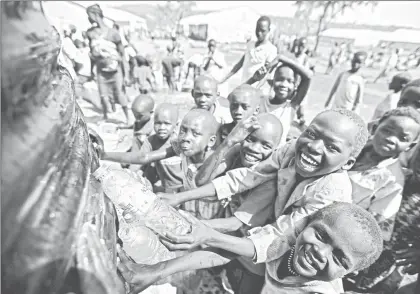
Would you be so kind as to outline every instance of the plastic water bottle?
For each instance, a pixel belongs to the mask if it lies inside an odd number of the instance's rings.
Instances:
[[[120,217],[122,216],[125,222],[134,226],[141,225],[145,225],[156,232],[161,233],[168,231],[177,234],[188,234],[191,230],[191,224],[172,207],[160,200],[152,191],[147,180],[129,171],[125,170],[118,166],[103,165],[92,174],[102,183],[102,189],[115,205]]]
[[[171,252],[165,247],[160,243],[159,239],[149,228],[141,226],[137,226],[135,227],[126,227],[120,230],[118,234],[124,245],[124,249],[128,255],[132,258],[138,263],[150,265],[155,264],[161,261],[175,258],[176,257],[175,253]]]

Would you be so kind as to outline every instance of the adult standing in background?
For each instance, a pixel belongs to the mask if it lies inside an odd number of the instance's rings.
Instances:
[[[390,56],[381,72],[380,73],[374,81],[375,84],[380,78],[387,77],[388,73],[395,69],[397,66],[399,61],[399,57],[400,51],[397,47],[397,49],[391,49],[391,53]]]
[[[234,75],[242,68],[243,72],[242,77],[241,84],[246,82],[250,78],[252,77],[254,73],[262,67],[274,60],[277,55],[277,48],[269,41],[269,37],[271,22],[270,18],[266,16],[262,16],[257,20],[255,34],[257,38],[257,41],[250,41],[247,45],[245,53],[241,58],[234,66],[230,72],[220,81],[221,84],[225,82]]]
[[[223,78],[224,69],[226,68],[226,64],[224,55],[217,48],[217,44],[215,40],[211,39],[208,43],[208,52],[204,59],[202,66],[205,73],[206,73],[218,81]],[[222,96],[227,95],[228,93],[227,84],[223,84],[225,85],[220,85],[218,89]]]
[[[103,110],[104,118],[108,120],[108,112],[110,107],[115,112],[115,102],[118,102],[121,106],[126,118],[126,123],[130,124],[128,109],[128,101],[126,96],[123,91],[124,82],[127,86],[129,83],[128,75],[129,71],[128,63],[124,57],[124,47],[119,33],[116,29],[107,27],[104,22],[102,10],[98,4],[87,7],[87,13],[90,23],[96,25],[87,31],[87,36],[91,53],[91,73],[93,78],[93,68],[96,67],[97,82]]]

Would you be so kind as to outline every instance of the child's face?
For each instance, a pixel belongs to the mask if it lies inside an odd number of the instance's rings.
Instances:
[[[400,99],[398,103],[398,107],[412,107],[420,111],[420,87],[415,87],[414,86],[406,88],[402,91]]]
[[[271,125],[268,127],[260,128],[252,133],[241,143],[240,156],[241,162],[244,167],[250,167],[257,163],[262,161],[269,157],[273,151],[274,148],[276,147],[279,140],[278,130],[277,130]]]
[[[191,157],[202,154],[206,151],[207,147],[212,147],[216,139],[216,136],[211,134],[209,126],[206,126],[205,120],[199,117],[193,116],[189,117],[188,114],[182,121],[178,137],[179,144],[181,149],[183,153],[186,157]]]
[[[211,108],[214,104],[218,95],[217,90],[213,83],[207,80],[204,80],[199,82],[195,83],[194,88],[192,91],[192,95],[196,104],[197,108],[206,110],[210,110]]]
[[[360,70],[364,63],[366,59],[366,57],[362,55],[355,55],[353,59],[352,58],[351,67],[352,72],[356,72]]]
[[[384,157],[396,157],[402,152],[410,148],[416,141],[419,135],[420,129],[420,125],[411,118],[402,116],[391,116],[383,121],[374,129],[372,143],[374,149],[376,153]]]
[[[311,177],[325,175],[340,169],[349,169],[354,163],[355,159],[352,155],[353,149],[355,145],[355,135],[358,131],[357,125],[348,118],[338,113],[330,112],[326,112],[317,116],[300,136],[296,143],[296,160],[295,167],[297,173],[304,177]]]
[[[162,140],[166,140],[172,133],[177,121],[177,116],[175,113],[171,113],[171,109],[166,109],[156,113],[154,119],[154,129],[157,137]]]
[[[259,104],[253,101],[259,98],[257,98],[252,96],[252,93],[246,92],[239,92],[239,91],[231,94],[229,98],[230,106],[230,112],[233,120],[236,125],[240,120],[245,119],[256,113]]]
[[[256,29],[255,33],[257,38],[259,42],[261,42],[265,40],[270,30],[270,26],[268,21],[258,21],[256,25]]]
[[[284,99],[285,100],[289,99],[292,95],[295,89],[295,77],[294,73],[292,69],[288,67],[280,67],[276,72],[273,82],[273,89],[275,93],[276,98]]]
[[[342,277],[355,270],[367,254],[371,252],[369,242],[364,242],[365,234],[359,227],[349,224],[349,218],[342,216],[338,216],[334,221],[322,220],[316,220],[312,222],[301,232],[296,241],[295,252],[293,258],[293,267],[298,274],[307,278],[316,280],[331,281]]]

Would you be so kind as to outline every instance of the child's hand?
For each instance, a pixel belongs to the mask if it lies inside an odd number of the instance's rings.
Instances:
[[[175,207],[182,203],[180,198],[176,196],[178,195],[174,193],[162,193],[158,192],[160,193],[156,193],[156,197],[157,196],[162,200],[169,205],[173,207]]]
[[[252,78],[256,81],[259,81],[264,78],[265,75],[267,74],[268,70],[266,66],[263,66],[254,73]]]
[[[134,262],[125,252],[119,245],[117,245],[118,261],[117,265],[118,269],[122,276],[125,280],[130,286],[130,294],[135,294],[139,293],[144,290],[158,280],[159,273],[158,270],[152,270],[158,265],[147,266],[149,265],[141,265]]]
[[[396,262],[397,266],[405,266],[405,270],[404,268],[405,273],[407,273],[411,275],[418,273],[418,271],[420,263],[420,249],[413,247],[409,247],[411,248],[408,248],[396,251]]]
[[[229,134],[225,140],[231,144],[232,146],[243,141],[253,132],[261,127],[255,115],[248,118],[241,120],[233,129]]]
[[[173,234],[167,231],[164,236],[162,236],[161,240],[162,244],[166,246],[170,251],[190,250],[208,242],[215,231],[211,228],[207,226],[196,218],[187,212],[180,210],[179,209],[179,213],[187,219],[192,225],[192,229],[191,233],[182,236]]]

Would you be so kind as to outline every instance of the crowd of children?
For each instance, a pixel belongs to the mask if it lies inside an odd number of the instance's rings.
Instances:
[[[353,56],[350,69],[338,75],[325,104],[326,109],[315,117],[298,137],[288,136],[295,116],[304,121],[301,105],[310,88],[312,72],[300,38],[294,59],[278,53],[267,37],[270,27],[270,18],[261,16],[256,25],[257,41],[248,43],[245,55],[220,82],[208,74],[196,75],[191,95],[196,105],[183,117],[179,117],[177,105],[165,103],[156,106],[149,92],[155,88],[147,60],[139,60],[133,73],[140,93],[133,102],[131,108],[135,118],[134,124],[129,126],[134,132],[133,148],[128,152],[100,152],[101,159],[127,164],[151,182],[155,193],[175,208],[192,223],[192,232],[181,236],[168,232],[161,236],[161,242],[171,250],[186,252],[177,258],[148,266],[135,264],[119,247],[119,271],[132,287],[133,293],[137,293],[168,276],[185,271],[196,271],[192,278],[185,279],[178,293],[342,293],[349,291],[368,293],[396,293],[419,293],[408,290],[420,287],[416,280],[420,267],[420,113],[420,79],[414,80],[408,73],[396,74],[388,87],[393,92],[378,104],[371,122],[365,123],[358,114],[363,101],[365,80],[360,73],[367,56],[366,52],[356,52]],[[220,105],[218,86],[244,67],[242,83],[228,95],[229,109]],[[168,86],[173,87],[173,58],[164,61]],[[258,85],[266,81],[272,87],[273,97],[265,95]],[[167,50],[174,53],[176,45]]]

